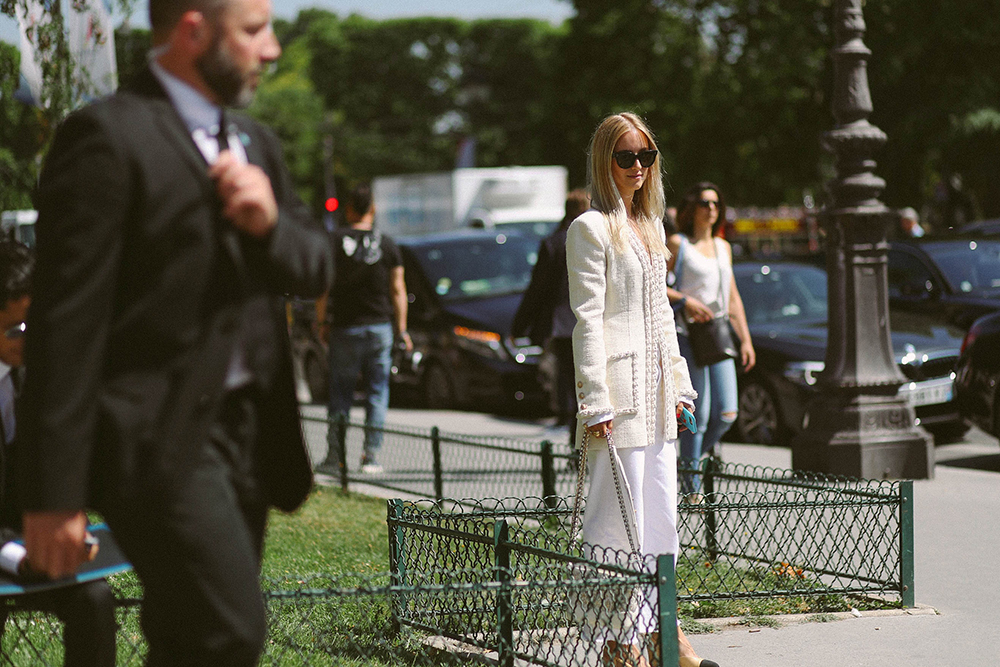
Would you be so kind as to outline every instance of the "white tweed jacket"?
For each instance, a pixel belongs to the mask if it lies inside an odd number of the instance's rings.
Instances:
[[[642,447],[654,444],[657,411],[663,411],[664,439],[677,439],[676,404],[683,399],[693,404],[696,394],[692,386],[686,361],[679,353],[672,310],[666,295],[666,259],[658,253],[651,258],[638,236],[630,232],[631,246],[623,253],[613,246],[608,219],[599,211],[591,210],[578,217],[568,229],[567,244],[570,302],[578,321],[572,334],[580,426],[577,430],[577,447],[582,446],[583,422],[596,415],[610,414],[614,416],[614,440],[618,449]],[[664,381],[663,404],[656,405],[657,383],[662,375]],[[603,441],[591,440],[591,446],[603,445]]]

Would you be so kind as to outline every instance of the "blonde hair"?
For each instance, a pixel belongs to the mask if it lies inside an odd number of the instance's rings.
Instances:
[[[615,146],[622,136],[633,130],[637,130],[645,137],[648,148],[657,149],[651,132],[641,118],[632,113],[625,112],[609,116],[600,123],[595,131],[590,145],[588,167],[588,188],[591,195],[593,207],[602,212],[609,222],[613,245],[617,250],[622,251],[628,247],[628,213],[623,199],[615,184],[612,172],[612,156]],[[632,217],[636,224],[638,234],[650,251],[659,253],[667,257],[669,253],[660,235],[665,207],[665,200],[662,181],[660,157],[658,153],[642,186],[634,195],[631,208]]]

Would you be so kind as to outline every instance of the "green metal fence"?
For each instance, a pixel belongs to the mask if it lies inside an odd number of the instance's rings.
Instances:
[[[684,611],[697,615],[720,614],[718,606],[703,607],[701,602],[791,596],[857,595],[914,607],[912,481],[871,481],[722,462],[712,457],[699,462],[679,460],[679,475],[698,474],[704,486],[697,505],[681,501],[678,519],[682,548],[678,563],[680,600],[692,603]],[[559,498],[573,495],[576,479],[574,459],[565,445],[501,438],[450,434],[437,429],[418,429],[389,426],[382,428],[384,473],[363,475],[348,464],[332,472],[346,490],[354,481],[441,501],[447,498],[475,507],[484,498],[519,497]],[[345,420],[334,425],[343,432],[341,461],[351,462],[348,454],[360,456],[366,426]],[[327,420],[305,418],[305,427],[326,431]]]
[[[344,464],[334,468],[319,467],[318,471],[332,475],[344,490],[359,482],[422,498],[477,498],[509,496],[530,497],[564,496],[573,494],[576,481],[575,459],[567,443],[538,442],[493,436],[478,436],[450,433],[435,427],[428,429],[391,425],[372,429],[381,433],[382,445],[379,461],[384,465],[384,473],[363,475],[358,466],[367,427],[362,423],[341,419],[330,420],[303,415],[303,426],[311,441],[326,439],[329,427],[342,434],[336,441],[339,446],[338,460]]]
[[[660,558],[653,573],[620,567],[612,580],[600,573],[601,566],[555,554],[535,555],[533,564],[522,563],[521,552],[498,523],[494,537],[494,562],[487,567],[430,573],[322,576],[274,578],[262,581],[268,616],[268,638],[260,664],[267,666],[364,665],[407,665],[528,664],[569,667],[598,664],[603,651],[611,658],[610,647],[618,645],[623,655],[636,652],[667,657],[666,664],[676,664],[676,633],[651,634],[659,626],[673,628],[673,558]],[[0,664],[24,667],[62,665],[61,626],[54,616],[24,608],[13,609],[3,639]],[[118,609],[118,665],[142,665],[147,650],[138,623],[138,599],[122,597]],[[649,625],[641,628],[626,621],[642,614]],[[119,594],[134,584],[112,580],[112,585]],[[669,610],[662,618],[655,616],[656,609]]]
[[[699,469],[705,476],[705,493],[696,503],[682,502],[677,510],[681,549],[677,562],[677,598],[686,616],[744,616],[747,601],[796,600],[801,602],[774,607],[774,614],[792,610],[837,611],[855,608],[914,607],[913,570],[912,482],[868,482],[706,461]],[[410,502],[389,508],[391,568],[394,573],[433,572],[484,567],[493,555],[487,547],[494,521],[512,521],[512,538],[530,557],[538,548],[546,553],[579,554],[580,547],[568,536],[572,499],[553,497],[543,499],[475,499]]]
[[[539,665],[594,665],[611,646],[630,647],[629,651],[668,657],[663,664],[677,664],[676,606],[673,556],[634,558],[628,554],[577,544],[561,528],[567,509],[564,498],[466,501],[457,503],[388,501],[390,565],[394,585],[404,588],[437,585],[452,586],[455,594],[447,597],[415,594],[396,597],[395,617],[402,625],[426,630],[496,654],[500,665],[512,665],[516,660]],[[484,585],[484,573],[495,572],[489,585]]]
[[[698,471],[703,474],[703,495],[694,503],[682,501],[679,507],[679,528],[682,550],[678,562],[678,598],[683,601],[755,599],[793,596],[856,595],[908,607],[915,606],[913,558],[913,481],[872,481],[737,464],[726,464],[716,459],[706,459],[697,466],[682,461],[679,473]]]
[[[389,501],[390,572],[379,575],[312,576],[262,581],[269,615],[269,634],[263,665],[398,664],[465,664],[482,660],[499,664],[596,665],[609,645],[666,656],[665,664],[676,664],[676,633],[654,630],[674,627],[677,606],[685,617],[742,615],[749,601],[813,600],[833,611],[838,605],[913,606],[913,483],[866,481],[726,463],[713,459],[679,463],[679,474],[700,474],[703,495],[684,498],[677,511],[682,550],[675,563],[669,556],[635,562],[628,555],[579,544],[568,533],[575,473],[569,453],[554,452],[552,444],[453,435],[431,430],[385,428],[383,452],[401,448],[383,461],[406,461],[405,466],[389,465],[384,475],[364,475],[365,482],[433,498],[425,501]],[[59,665],[62,661],[59,622],[40,612],[15,608],[7,622],[0,665]],[[141,665],[145,649],[137,618],[141,589],[133,578],[120,575],[112,581],[119,599],[119,665]],[[344,423],[346,445],[359,451],[364,426]],[[448,501],[444,493],[457,490],[474,499]],[[514,492],[521,497],[495,500]],[[344,470],[343,481],[356,479]]]

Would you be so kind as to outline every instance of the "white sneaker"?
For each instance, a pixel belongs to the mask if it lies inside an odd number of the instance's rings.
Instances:
[[[376,463],[364,463],[361,467],[361,472],[364,474],[378,474],[384,472],[384,467]]]

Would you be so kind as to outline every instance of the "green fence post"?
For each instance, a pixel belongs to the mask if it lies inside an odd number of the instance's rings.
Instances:
[[[348,474],[346,452],[346,442],[348,423],[348,415],[341,413],[336,416],[337,442],[339,453],[339,467],[341,490],[346,493],[348,490]]]
[[[914,511],[913,482],[910,480],[900,481],[900,576],[902,605],[907,608],[915,607],[914,576]]]
[[[657,557],[656,587],[659,612],[659,652],[661,659],[659,665],[677,665],[679,661],[678,637],[676,629],[677,625],[677,610],[675,568],[675,557],[671,554],[664,554]]]
[[[434,426],[431,430],[432,449],[433,461],[433,478],[435,499],[439,502],[444,499],[440,438],[440,432],[438,427]]]
[[[705,547],[710,561],[714,561],[718,556],[717,527],[717,515],[714,509],[713,496],[715,492],[715,476],[718,471],[718,461],[715,456],[709,456],[704,462],[703,490],[705,513]]]
[[[400,587],[405,584],[406,578],[405,558],[406,558],[404,529],[398,524],[403,515],[403,501],[399,499],[392,499],[387,501],[387,519],[389,543],[390,573],[390,584],[394,587]],[[392,627],[394,633],[398,633],[400,629],[400,619],[404,615],[406,602],[401,593],[392,595]]]
[[[541,452],[542,495],[546,506],[550,509],[555,509],[557,501],[555,483],[555,469],[553,457],[553,445],[550,441],[546,440],[541,442]]]
[[[495,562],[495,572],[496,580],[501,586],[497,594],[496,610],[497,616],[498,650],[498,662],[501,667],[513,667],[514,659],[512,603],[510,589],[505,585],[509,583],[511,574],[510,567],[509,527],[506,520],[502,519],[495,522],[494,536]]]

